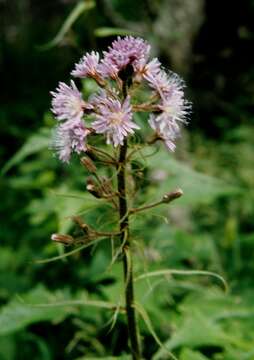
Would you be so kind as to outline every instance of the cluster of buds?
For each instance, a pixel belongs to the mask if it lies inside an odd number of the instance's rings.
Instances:
[[[184,97],[183,82],[177,75],[171,72],[167,73],[163,68],[156,57],[149,61],[150,45],[142,39],[129,36],[122,38],[118,37],[101,57],[98,53],[93,51],[84,55],[71,73],[74,78],[93,78],[98,85],[98,91],[85,100],[72,79],[69,86],[61,81],[56,90],[51,93],[53,97],[52,104],[52,111],[58,122],[54,132],[52,147],[62,162],[69,162],[72,153],[75,152],[79,154],[88,150],[87,142],[89,137],[95,134],[102,134],[105,138],[107,144],[111,144],[115,147],[123,144],[125,138],[132,135],[141,128],[135,123],[134,113],[140,111],[149,112],[147,120],[151,128],[154,132],[155,138],[163,140],[167,148],[172,151],[175,149],[175,140],[180,134],[180,123],[186,123],[186,119],[190,106]],[[134,103],[133,94],[139,86],[150,92],[148,101],[144,103]]]

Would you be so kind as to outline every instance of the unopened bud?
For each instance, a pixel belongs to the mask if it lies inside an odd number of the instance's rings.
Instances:
[[[72,216],[72,218],[71,218],[74,223],[81,228],[84,233],[88,233],[89,229],[88,225],[85,223],[83,221],[79,216]]]
[[[92,173],[96,173],[97,169],[93,161],[88,157],[85,157],[85,156],[81,158],[81,162],[84,167],[90,172]]]
[[[97,185],[91,177],[88,177],[87,180],[86,188],[88,192],[89,192],[94,196],[97,198],[101,198],[102,196],[101,192]]]
[[[90,159],[95,161],[99,159],[97,155],[96,156],[95,152],[91,146],[87,145],[87,148],[86,153]]]
[[[174,200],[182,196],[183,195],[183,191],[179,188],[169,193],[164,195],[162,201],[164,203],[169,203]]]
[[[56,242],[62,243],[66,245],[70,245],[74,243],[74,238],[72,236],[63,234],[52,234],[51,236],[51,240],[55,241]]]

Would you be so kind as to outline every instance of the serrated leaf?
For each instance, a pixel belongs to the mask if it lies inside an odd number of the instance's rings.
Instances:
[[[54,292],[50,292],[44,286],[39,286],[28,293],[22,296],[17,296],[17,298],[11,301],[6,305],[2,307],[0,314],[0,336],[6,336],[24,328],[31,324],[44,321],[57,322],[62,321],[69,315],[77,313],[77,308],[82,307],[92,307],[108,310],[113,310],[116,306],[115,304],[104,301],[83,298],[83,294],[80,294],[78,299],[72,299],[69,294],[62,291]]]
[[[177,331],[173,335],[164,345],[167,349],[171,350],[183,346],[194,348],[202,346],[220,346],[224,347],[228,345],[233,344],[244,347],[247,345],[235,336],[227,333],[223,330],[221,326],[210,318],[196,310],[193,310],[189,316],[185,317],[183,322]],[[165,354],[165,350],[161,349],[154,355],[153,360],[158,360]]]
[[[241,191],[242,190],[220,179],[199,172],[191,168],[191,166],[183,162],[181,162],[173,158],[172,155],[165,151],[161,151],[149,158],[149,168],[151,168],[151,174],[152,178],[161,177],[162,179],[156,180],[155,186],[151,187],[149,197],[152,198],[158,199],[166,193],[175,188],[179,187],[183,190],[184,194],[177,202],[177,204],[192,204],[209,203],[221,195],[231,195]]]
[[[46,192],[44,198],[40,199],[35,199],[31,201],[29,207],[26,209],[29,213],[31,218],[31,222],[36,225],[44,221],[48,214],[54,211],[57,216],[58,223],[58,227],[55,232],[65,233],[68,232],[73,223],[70,216],[79,215],[83,211],[87,212],[94,208],[98,206],[99,203],[98,200],[93,197],[88,193],[72,190],[70,189],[67,193],[67,188],[63,186],[56,190],[51,189]]]
[[[24,295],[21,299],[15,299],[11,301],[6,305],[2,307],[0,314],[0,336],[8,335],[24,328],[29,325],[33,323],[44,321],[62,321],[65,317],[74,312],[74,308],[70,306],[66,307],[50,308],[52,307],[45,308],[41,308],[33,306],[34,304],[44,302],[48,302],[59,296],[50,292],[42,286],[38,286],[38,287],[32,290],[28,293]]]

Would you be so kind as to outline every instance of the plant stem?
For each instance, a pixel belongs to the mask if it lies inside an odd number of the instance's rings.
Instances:
[[[118,179],[119,207],[120,229],[121,234],[120,237],[121,243],[124,244],[123,249],[123,264],[125,284],[125,294],[126,310],[128,327],[128,331],[131,348],[132,356],[132,360],[141,360],[141,355],[136,318],[134,303],[133,269],[132,265],[131,244],[129,237],[129,220],[127,215],[128,211],[128,207],[126,195],[126,179],[125,170],[126,166],[127,144],[127,140],[125,140],[123,145],[120,148],[119,160]]]

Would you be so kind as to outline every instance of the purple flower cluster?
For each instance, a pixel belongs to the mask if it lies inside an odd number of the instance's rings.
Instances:
[[[101,88],[99,92],[91,96],[88,102],[84,101],[81,93],[72,80],[70,86],[60,82],[55,92],[51,92],[53,97],[52,104],[52,111],[59,123],[55,130],[52,145],[60,159],[65,162],[69,161],[72,152],[79,153],[86,150],[87,136],[94,133],[103,134],[106,138],[106,143],[115,146],[122,145],[125,138],[140,127],[133,121],[133,111],[142,111],[143,104],[135,107],[131,102],[131,88],[132,84],[138,85],[142,83],[146,84],[146,88],[152,92],[150,108],[146,106],[143,111],[150,111],[148,122],[158,138],[164,141],[168,149],[173,151],[175,147],[174,141],[180,132],[179,123],[186,123],[186,118],[190,107],[184,96],[182,80],[175,73],[168,73],[162,69],[159,60],[155,58],[149,61],[150,47],[146,41],[140,38],[129,36],[122,38],[118,37],[100,59],[99,53],[93,51],[84,55],[71,73],[76,78],[93,78]],[[133,69],[126,75],[132,78],[127,89],[123,74],[128,69]],[[92,121],[88,127],[87,120],[83,119],[88,112]]]
[[[56,152],[60,160],[64,162],[69,162],[70,158],[72,152],[81,153],[82,151],[86,151],[85,141],[87,136],[90,132],[84,125],[82,119],[85,110],[91,110],[92,106],[84,101],[74,82],[71,80],[71,86],[69,86],[64,83],[60,82],[56,92],[50,92],[53,97],[52,104],[52,111],[56,118],[61,123],[55,129],[53,134],[52,147]]]
[[[101,73],[104,77],[110,77],[115,78],[119,72],[123,69],[128,65],[132,65],[135,72],[141,63],[143,64],[147,61],[149,54],[150,50],[150,46],[143,39],[139,38],[135,38],[128,36],[122,39],[120,37],[115,41],[113,42],[111,47],[109,47],[109,50],[103,53],[104,57],[102,60],[100,69]]]
[[[106,134],[107,144],[111,144],[112,143],[115,147],[119,145],[123,145],[124,137],[134,133],[134,129],[139,129],[139,126],[135,124],[132,120],[133,115],[129,96],[121,103],[118,99],[108,96],[104,93],[100,99],[97,98],[98,104],[98,111],[95,116],[95,120],[92,125],[96,133],[101,134]]]

